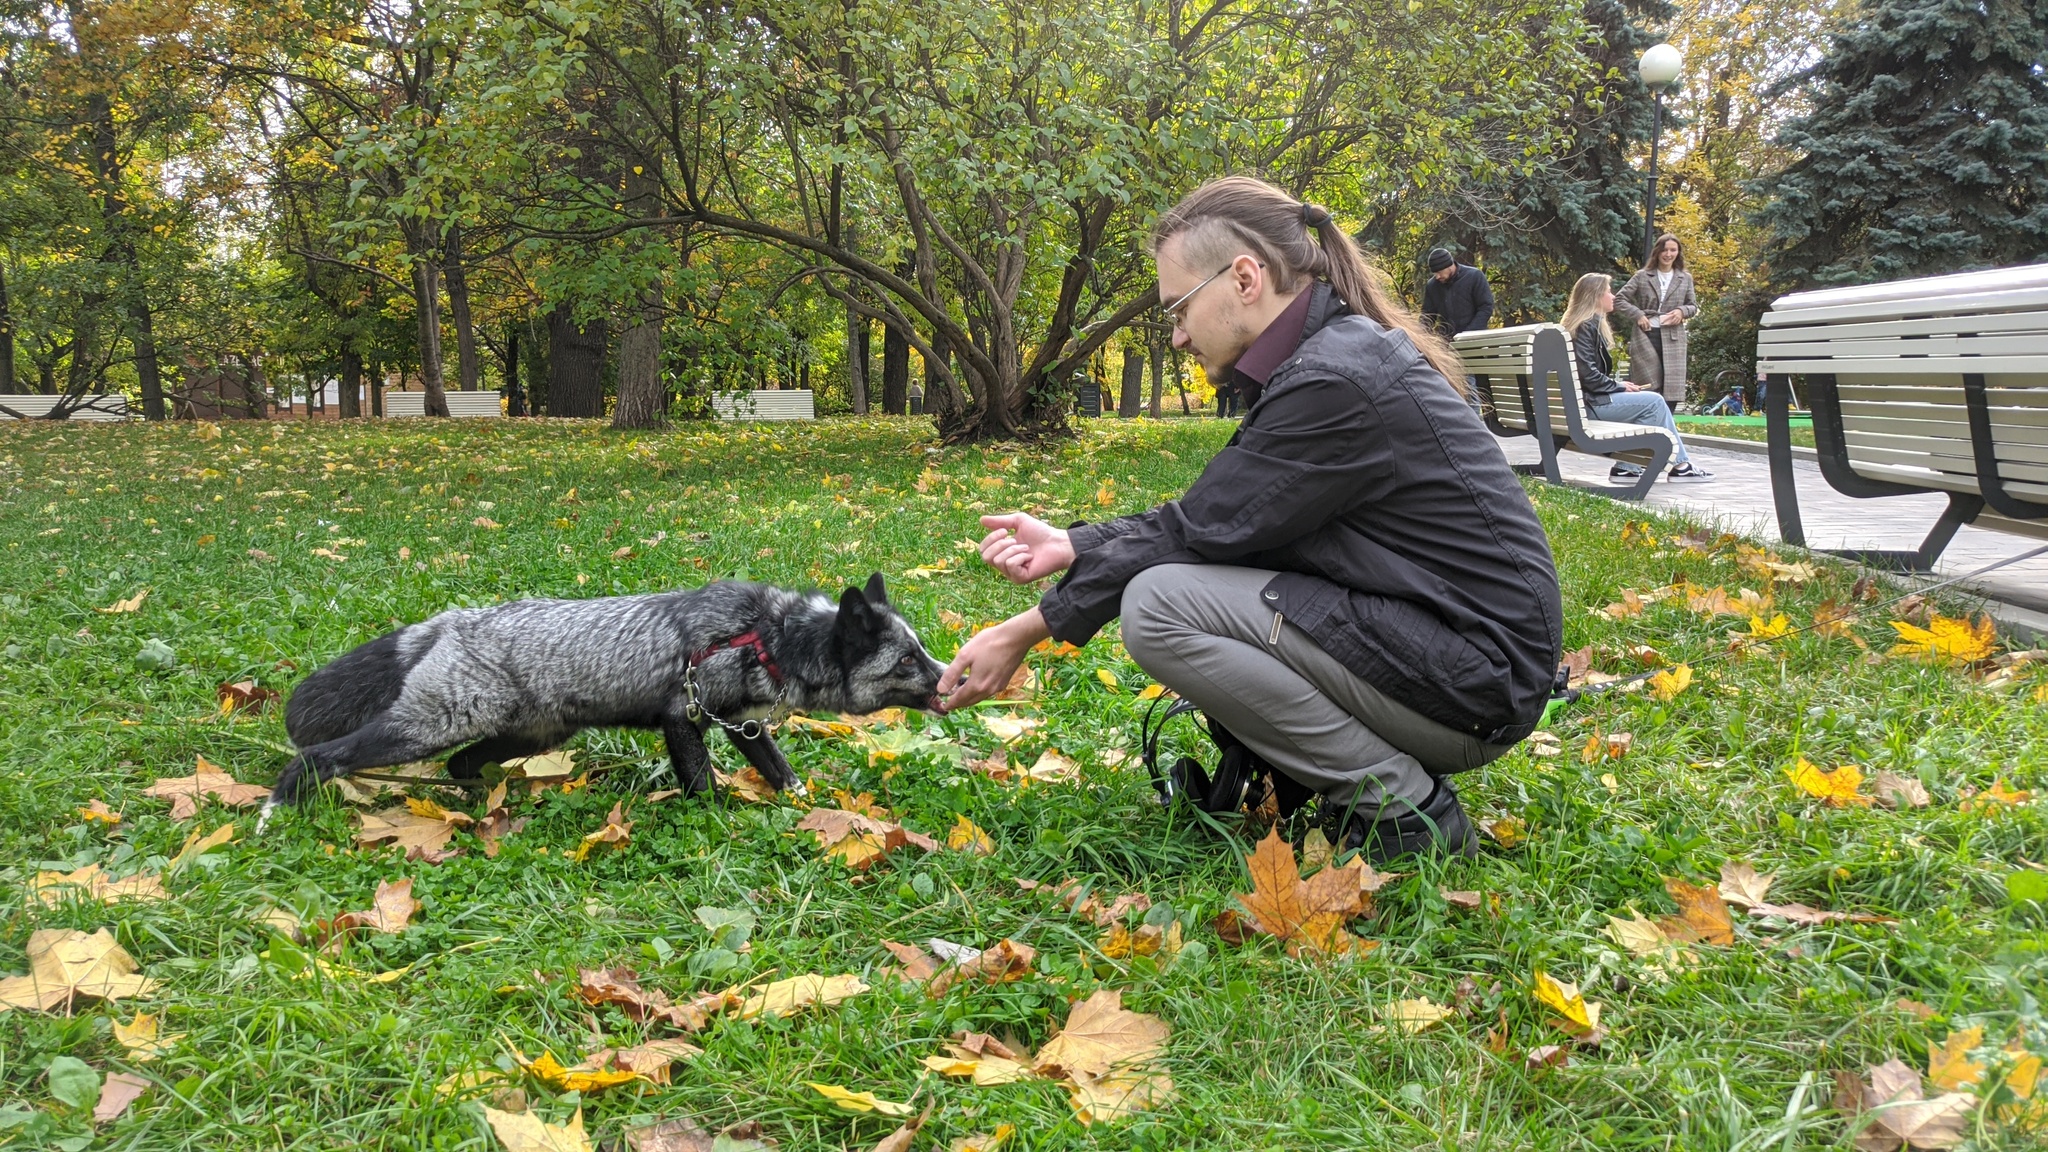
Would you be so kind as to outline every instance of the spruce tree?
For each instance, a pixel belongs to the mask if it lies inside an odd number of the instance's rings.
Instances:
[[[1811,110],[1783,128],[1778,141],[1800,157],[1758,187],[1769,198],[1757,219],[1767,229],[1773,281],[1785,288],[1884,280],[2038,261],[2048,258],[2048,85],[2042,77],[2048,34],[2048,0],[1864,0],[1831,39],[1828,55],[1796,81],[1810,92]]]

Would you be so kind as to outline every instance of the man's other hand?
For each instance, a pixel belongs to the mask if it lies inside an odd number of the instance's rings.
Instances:
[[[983,560],[1014,583],[1028,584],[1063,571],[1074,562],[1075,554],[1066,531],[1052,526],[1027,513],[1015,512],[979,518],[981,525],[991,530],[979,544]]]

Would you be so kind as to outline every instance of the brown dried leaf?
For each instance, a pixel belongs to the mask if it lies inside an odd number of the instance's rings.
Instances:
[[[1325,868],[1308,881],[1301,880],[1292,848],[1275,829],[1260,842],[1248,862],[1252,891],[1235,897],[1248,914],[1252,926],[1290,946],[1290,951],[1301,949],[1342,955],[1360,949],[1343,924],[1364,911],[1366,900],[1357,870]]]
[[[109,930],[102,928],[91,934],[71,929],[41,929],[32,933],[26,950],[30,969],[27,975],[0,978],[0,1012],[17,1008],[49,1012],[61,1009],[68,1015],[73,1001],[80,996],[112,1000],[148,996],[156,989],[156,982],[140,975],[135,961],[116,941]]]
[[[634,822],[625,819],[622,801],[615,804],[607,816],[603,827],[584,836],[569,856],[573,861],[582,862],[598,850],[615,850],[620,846],[628,843]]]
[[[1734,942],[1732,919],[1728,906],[1716,888],[1692,885],[1676,877],[1667,877],[1664,881],[1666,889],[1679,906],[1680,914],[1677,918],[1665,918],[1658,922],[1668,936],[1674,940],[1731,946]]]
[[[1729,904],[1745,908],[1753,908],[1763,903],[1775,878],[1775,874],[1758,874],[1753,865],[1746,862],[1728,861],[1722,865],[1718,890],[1720,897]]]
[[[1157,1017],[1123,1009],[1120,990],[1101,989],[1074,1008],[1062,1030],[1042,1047],[1033,1065],[1038,1074],[1056,1077],[1077,1075],[1104,1076],[1115,1070],[1135,1070],[1160,1055],[1170,1034],[1169,1026]]]
[[[437,864],[457,854],[446,847],[460,825],[471,820],[465,814],[445,813],[438,817],[424,816],[410,806],[356,814],[362,827],[353,838],[359,846],[388,844],[402,848],[406,859]]]
[[[398,934],[403,932],[421,906],[412,896],[412,879],[406,878],[396,882],[380,881],[373,899],[373,907],[368,910],[348,912],[336,917],[329,927],[335,933],[345,933],[357,928],[367,928],[374,932],[385,934]]]
[[[139,873],[119,880],[109,878],[95,862],[67,874],[54,871],[37,871],[31,885],[32,891],[43,905],[55,907],[72,898],[101,903],[113,903],[122,899],[149,901],[169,898],[159,875]]]
[[[267,798],[272,790],[267,786],[237,782],[230,774],[202,757],[197,757],[194,776],[182,778],[159,778],[143,792],[145,796],[168,798],[173,802],[170,815],[173,820],[190,819],[197,815],[200,797],[211,796],[230,806],[247,807]]]

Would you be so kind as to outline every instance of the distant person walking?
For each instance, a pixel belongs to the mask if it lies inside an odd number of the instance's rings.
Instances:
[[[1430,278],[1424,289],[1422,319],[1426,326],[1448,339],[1462,332],[1483,329],[1488,326],[1496,302],[1485,274],[1477,267],[1458,263],[1449,250],[1439,247],[1431,250],[1426,258]]]
[[[1578,380],[1590,416],[1596,420],[1662,427],[1672,434],[1675,442],[1674,465],[1667,477],[1672,482],[1711,481],[1712,475],[1693,464],[1673,419],[1671,408],[1662,396],[1638,384],[1613,377],[1610,349],[1615,337],[1608,316],[1618,308],[1609,275],[1589,272],[1576,282],[1561,323],[1571,335]],[[1641,478],[1643,467],[1618,460],[1610,470],[1610,479]]]
[[[1659,236],[1646,263],[1617,294],[1615,311],[1629,328],[1629,379],[1649,390],[1661,393],[1674,410],[1687,399],[1687,323],[1698,313],[1693,277],[1686,269],[1681,242],[1673,234]]]

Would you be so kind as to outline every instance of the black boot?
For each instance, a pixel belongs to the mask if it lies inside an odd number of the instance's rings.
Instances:
[[[1431,795],[1417,808],[1403,801],[1391,802],[1372,815],[1353,813],[1337,846],[1339,851],[1362,850],[1369,863],[1380,864],[1411,853],[1452,853],[1469,857],[1478,854],[1475,834],[1454,789],[1446,778],[1436,777]],[[1343,817],[1342,811],[1332,813],[1333,821]]]

